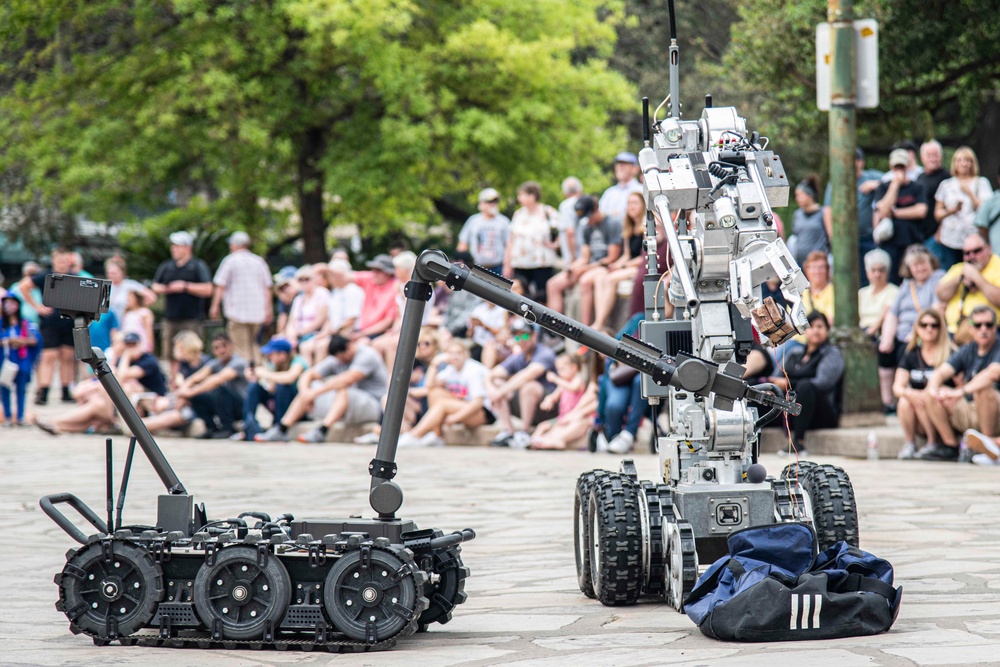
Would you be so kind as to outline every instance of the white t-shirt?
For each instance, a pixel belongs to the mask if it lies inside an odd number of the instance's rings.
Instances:
[[[495,340],[495,336],[485,327],[496,329],[502,327],[505,323],[507,311],[498,306],[484,302],[474,308],[470,315],[470,318],[477,318],[487,327],[481,326],[476,326],[473,331],[472,336],[473,341],[478,345],[483,346]]]
[[[515,269],[531,269],[555,266],[557,259],[555,250],[545,245],[551,241],[551,228],[558,226],[558,214],[549,212],[553,209],[540,205],[533,216],[524,208],[518,209],[513,215],[508,242],[511,248],[511,267]]]
[[[333,332],[339,331],[346,321],[352,318],[358,318],[361,313],[365,298],[364,290],[354,283],[350,283],[342,288],[331,289],[328,304],[328,320]]]
[[[959,181],[955,176],[941,182],[934,199],[943,202],[946,207],[950,208],[961,203],[961,210],[943,219],[940,225],[940,241],[944,246],[954,249],[962,248],[964,240],[967,236],[977,231],[974,220],[976,211],[973,207],[970,197],[963,192]],[[979,200],[981,204],[991,197],[993,192],[989,182],[985,177],[976,177],[970,188]]]
[[[484,407],[491,409],[486,393],[486,382],[489,371],[483,364],[471,359],[467,359],[460,370],[449,364],[438,373],[437,378],[454,397],[464,400],[471,400],[477,398],[482,398]]]

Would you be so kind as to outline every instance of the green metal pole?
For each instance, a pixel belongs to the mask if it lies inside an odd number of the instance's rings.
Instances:
[[[858,305],[859,273],[856,176],[854,161],[856,147],[854,15],[853,0],[828,0],[828,19],[831,29],[831,40],[829,136],[832,228],[831,246],[834,258],[834,339],[844,355],[846,364],[843,392],[843,412],[850,413],[878,411],[881,407],[875,350],[858,325]]]

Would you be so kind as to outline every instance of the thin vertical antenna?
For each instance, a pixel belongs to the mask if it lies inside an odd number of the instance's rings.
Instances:
[[[671,39],[669,49],[669,73],[671,116],[675,118],[680,118],[679,73],[679,47],[677,43],[677,36],[674,4],[674,0],[668,0],[668,8]]]
[[[117,518],[115,524],[115,530],[121,529],[123,509],[124,508],[126,492],[129,480],[131,467],[136,446],[136,439],[134,436],[130,438],[128,451],[119,492],[117,504]]]
[[[643,124],[642,129],[642,133],[644,146],[649,146],[651,141],[650,130],[649,101],[649,97],[642,97],[642,119]]]
[[[107,496],[106,500],[107,520],[107,530],[109,537],[114,531],[114,505],[113,482],[113,447],[111,438],[106,438],[106,476]]]

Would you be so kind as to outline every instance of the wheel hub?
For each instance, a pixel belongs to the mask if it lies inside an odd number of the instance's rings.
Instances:
[[[101,582],[100,591],[100,595],[105,601],[112,602],[117,600],[121,597],[122,591],[122,582],[116,577],[108,577]]]
[[[250,597],[250,593],[246,586],[242,585],[235,585],[231,591],[231,599],[238,604],[245,603]]]
[[[381,592],[377,586],[373,583],[366,586],[362,589],[360,594],[362,602],[368,606],[375,606],[381,596]]]

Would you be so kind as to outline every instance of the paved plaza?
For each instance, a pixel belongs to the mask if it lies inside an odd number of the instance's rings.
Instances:
[[[577,474],[594,467],[617,468],[617,459],[579,452],[521,452],[476,447],[402,451],[397,479],[407,495],[401,515],[425,527],[476,529],[479,537],[464,548],[464,559],[473,572],[467,587],[469,601],[456,610],[454,621],[403,641],[391,652],[337,655],[324,652],[243,651],[94,646],[89,638],[70,635],[66,618],[52,607],[58,593],[51,577],[64,566],[64,552],[75,543],[39,511],[37,500],[43,494],[69,490],[104,514],[104,439],[97,436],[52,437],[31,428],[0,430],[0,530],[5,538],[0,543],[0,640],[2,665],[325,665],[350,666],[479,665],[604,667],[616,665],[823,666],[1000,664],[1000,469],[894,460],[817,459],[846,467],[854,483],[861,515],[861,546],[893,562],[904,593],[900,617],[889,635],[818,642],[731,644],[704,638],[686,617],[654,601],[623,608],[606,608],[580,594],[576,585],[572,541],[572,497]],[[374,448],[351,445],[258,445],[164,437],[160,443],[184,484],[215,518],[235,516],[242,511],[290,512],[299,517],[369,514],[367,465]],[[159,483],[145,459],[136,459],[125,516],[126,522],[151,522]],[[636,458],[641,477],[655,478],[656,458],[645,454]],[[784,461],[771,453],[762,459],[771,474],[779,473]],[[118,438],[116,468],[121,469],[127,440]]]

